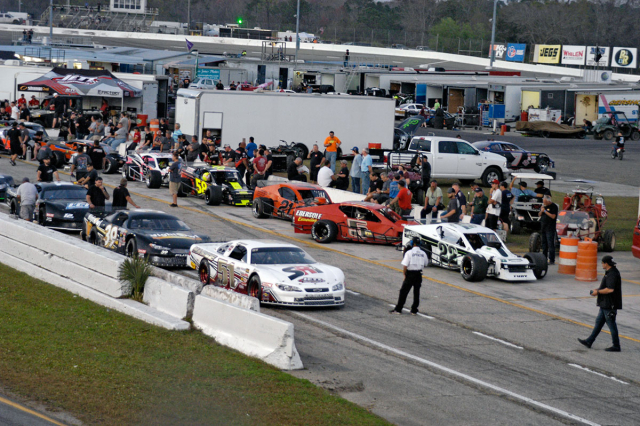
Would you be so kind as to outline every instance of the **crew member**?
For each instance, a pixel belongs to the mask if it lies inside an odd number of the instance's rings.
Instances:
[[[84,145],[78,145],[78,153],[73,159],[70,171],[72,176],[76,170],[76,179],[78,180],[84,178],[88,172],[87,168],[88,164],[92,163],[91,157],[84,152],[85,149]]]
[[[409,248],[405,253],[402,262],[403,268],[404,280],[400,292],[398,301],[395,307],[389,312],[392,314],[401,314],[409,292],[413,286],[413,302],[410,313],[417,316],[420,299],[420,289],[422,281],[422,269],[428,265],[429,261],[426,254],[420,247],[420,237],[414,237],[409,244]]]
[[[467,202],[466,198],[463,193],[460,189],[460,185],[457,181],[452,184],[452,188],[454,189],[456,198],[458,200],[459,208],[461,212],[459,219],[462,220],[466,214],[466,208]]]
[[[225,144],[224,146],[224,150],[222,154],[222,165],[230,167],[234,167],[236,162],[237,156],[236,152],[231,149],[231,145],[229,144]]]
[[[389,206],[392,207],[396,204],[398,206],[399,214],[404,217],[409,215],[412,209],[411,202],[411,193],[406,187],[406,183],[404,180],[400,180],[398,183],[400,189],[397,196],[390,202]]]
[[[28,177],[24,177],[22,183],[18,188],[16,194],[17,199],[20,204],[20,218],[30,222],[32,221],[34,211],[36,202],[38,198],[38,193],[36,187],[30,181]]]
[[[104,166],[106,155],[98,140],[93,142],[93,146],[89,149],[87,153],[91,159],[91,163],[96,170],[103,170]]]
[[[37,182],[53,182],[55,176],[56,181],[60,181],[60,179],[56,167],[50,164],[50,158],[44,158],[44,164],[38,167],[37,172]]]
[[[549,265],[553,265],[555,261],[556,223],[556,219],[558,214],[558,206],[552,202],[550,194],[543,197],[543,204],[539,212],[541,227],[541,235],[542,251],[546,258],[548,254]]]
[[[92,163],[87,164],[87,171],[86,175],[82,178],[77,180],[77,184],[84,186],[87,188],[94,186],[96,181],[99,176]]]
[[[551,192],[548,188],[544,187],[544,182],[541,180],[536,182],[536,188],[534,191],[535,193],[537,198],[541,199],[546,195],[551,196]]]
[[[105,203],[106,200],[109,200],[109,195],[106,189],[103,185],[103,181],[101,177],[97,177],[95,181],[95,185],[91,186],[87,191],[86,200],[89,205],[90,209],[96,209],[100,211],[104,211]]]
[[[422,220],[426,219],[427,215],[431,214],[430,223],[437,218],[438,210],[442,210],[443,208],[442,202],[443,196],[442,190],[437,186],[437,182],[434,178],[433,180],[431,180],[429,189],[426,191],[425,202],[424,208],[421,211],[420,215]]]
[[[181,170],[182,164],[180,160],[177,152],[172,152],[172,159],[173,161],[169,167],[169,186],[170,192],[172,196],[173,202],[170,206],[173,207],[178,207],[177,202],[177,197],[181,183]]]
[[[507,235],[510,228],[511,221],[510,219],[511,205],[514,199],[513,195],[507,188],[507,183],[504,181],[499,184],[502,198],[501,202],[500,219],[503,225],[503,229]]]
[[[11,129],[6,132],[6,136],[10,139],[10,152],[11,150],[10,164],[13,166],[17,165],[15,161],[19,155],[21,155],[22,151],[20,141],[20,132],[17,127],[17,123],[15,121],[12,125]]]
[[[473,224],[481,225],[486,218],[486,210],[488,206],[488,198],[484,194],[482,189],[479,186],[474,189],[474,196],[472,201],[469,205],[472,210],[472,217],[470,222]]]
[[[320,152],[317,144],[314,144],[312,150],[309,152],[308,157],[310,160],[310,181],[314,183],[318,180],[318,174],[320,169],[325,162],[324,153]]]
[[[264,149],[259,149],[255,151],[255,155],[252,161],[252,165],[254,172],[252,177],[250,181],[250,187],[255,188],[257,184],[257,181],[265,179],[266,168],[267,164],[267,159],[264,154]]]
[[[519,181],[519,187],[514,189],[514,182],[518,178],[514,177],[511,182],[509,189],[513,195],[516,200],[521,201],[525,201],[524,199],[520,200],[520,196],[535,198],[537,194],[531,190],[526,187],[528,187],[527,182],[523,181]]]
[[[324,145],[326,152],[326,160],[330,162],[331,171],[335,172],[335,166],[337,158],[337,152],[338,148],[341,144],[341,141],[335,135],[333,131],[330,131],[329,136],[325,140]]]
[[[114,210],[119,209],[127,209],[127,203],[129,203],[136,208],[141,208],[131,199],[130,194],[127,188],[127,178],[122,178],[119,186],[114,189],[113,194],[113,199],[112,206]]]
[[[447,195],[449,199],[447,210],[445,214],[441,216],[441,219],[445,219],[450,223],[458,223],[460,219],[460,208],[459,201],[453,188],[449,188],[447,191]]]
[[[621,350],[616,320],[617,315],[617,311],[622,309],[621,275],[611,255],[607,255],[602,258],[602,266],[605,271],[605,274],[598,289],[591,290],[590,294],[598,299],[596,305],[600,308],[593,331],[587,339],[578,339],[579,342],[590,349],[605,323],[608,325],[612,339],[612,346],[605,349],[605,351],[612,352],[620,352]]]
[[[299,169],[302,165],[302,159],[299,157],[287,167],[287,175],[289,180],[307,182],[307,176],[303,172],[301,173]]]

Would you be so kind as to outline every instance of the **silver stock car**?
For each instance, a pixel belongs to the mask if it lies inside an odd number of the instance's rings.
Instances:
[[[421,247],[428,256],[430,264],[453,270],[459,270],[463,278],[468,281],[481,281],[488,277],[492,277],[507,281],[532,281],[543,278],[547,272],[547,261],[545,256],[539,253],[527,253],[523,258],[510,252],[494,231],[479,225],[460,223],[406,226],[403,235],[403,246],[407,245],[412,238],[418,236],[421,240]]]
[[[131,151],[126,157],[125,162],[121,169],[123,177],[130,181],[134,181],[145,182],[148,188],[158,188],[169,185],[169,166],[173,161],[172,154],[152,151],[141,153]]]
[[[201,282],[205,285],[212,284],[255,297],[263,303],[278,305],[307,307],[314,306],[329,306],[340,307],[344,305],[345,295],[344,274],[339,268],[319,263],[303,250],[291,244],[262,240],[236,240],[223,243],[195,244],[190,249],[190,266],[198,272]]]

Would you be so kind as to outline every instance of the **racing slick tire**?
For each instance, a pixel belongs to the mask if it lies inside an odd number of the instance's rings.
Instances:
[[[177,196],[180,197],[185,197],[192,191],[189,189],[191,185],[191,181],[190,180],[186,178],[182,178],[181,182],[178,188],[178,192]]]
[[[482,175],[481,180],[483,185],[487,187],[491,187],[491,182],[495,179],[499,180],[497,181],[502,181],[503,178],[502,173],[498,168],[494,167],[488,167],[484,172]]]
[[[208,265],[206,261],[202,261],[198,269],[198,273],[200,281],[203,285],[207,285],[211,284],[211,279],[210,270]]]
[[[125,255],[128,257],[134,257],[138,256],[138,252],[136,239],[135,238],[131,238],[126,242],[125,249]]]
[[[547,273],[548,267],[548,263],[546,258],[544,254],[536,252],[531,252],[524,255],[523,257],[529,261],[532,266],[532,269],[537,280],[538,279],[542,279]]]
[[[633,131],[631,135],[631,140],[636,141],[640,140],[640,132],[638,131]]]
[[[52,151],[51,165],[59,169],[63,168],[66,161],[65,155],[61,152],[57,151]]]
[[[548,170],[550,163],[548,158],[541,158],[538,163],[534,166],[534,171],[537,173],[544,173]]]
[[[247,290],[247,295],[256,298],[260,301],[262,300],[262,285],[259,276],[254,274],[248,281]]]
[[[145,182],[148,188],[155,189],[160,188],[162,185],[162,175],[160,171],[156,170],[149,170],[145,178]]]
[[[613,139],[615,135],[614,134],[613,130],[609,129],[607,129],[602,132],[602,134],[603,138],[608,141]]]
[[[479,255],[475,254],[468,254],[463,257],[460,268],[460,272],[462,276],[466,281],[474,282],[483,281],[486,277],[488,268],[488,264],[485,258]]]
[[[261,219],[265,218],[269,218],[271,214],[271,209],[268,203],[269,200],[265,198],[256,198],[252,204],[252,210],[254,217]]]
[[[311,230],[311,235],[314,240],[319,243],[325,244],[330,243],[336,240],[338,232],[338,227],[334,222],[327,220],[318,220],[312,225]]]
[[[217,206],[221,204],[223,197],[222,188],[215,186],[209,186],[204,195],[204,199],[207,205]]]
[[[535,232],[533,233],[532,233],[529,239],[529,248],[530,252],[537,253],[541,252],[542,242],[542,238],[540,233],[536,232]]]
[[[615,249],[616,243],[616,239],[615,232],[612,230],[605,230],[603,236],[603,246],[602,250],[605,252],[613,252]]]
[[[104,168],[103,173],[108,174],[113,174],[117,172],[117,163],[113,158],[107,157],[105,159],[105,164]]]
[[[295,147],[300,151],[301,157],[301,158],[306,159],[309,153],[309,150],[305,144],[301,143],[297,143],[293,146]]]
[[[42,226],[45,226],[46,220],[46,207],[43,206],[39,208],[37,216],[37,223]]]
[[[518,235],[522,233],[522,228],[521,223],[513,216],[515,215],[511,215],[510,220],[510,230],[511,234],[516,235]]]
[[[87,238],[87,242],[94,245],[99,245],[97,231],[93,230],[92,230]]]

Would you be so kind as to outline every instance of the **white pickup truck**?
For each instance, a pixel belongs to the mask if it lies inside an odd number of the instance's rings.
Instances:
[[[407,149],[402,151],[390,151],[384,152],[384,164],[377,163],[374,167],[390,167],[402,164],[408,164],[417,153],[426,153],[432,168],[431,173],[432,178],[439,178],[456,179],[469,182],[480,178],[483,185],[488,186],[495,179],[502,181],[510,174],[505,157],[489,152],[479,151],[468,142],[460,139],[446,137],[424,136],[415,136],[411,140]]]

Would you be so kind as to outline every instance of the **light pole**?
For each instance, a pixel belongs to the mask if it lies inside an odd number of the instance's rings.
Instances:
[[[491,37],[490,54],[490,64],[489,69],[492,69],[495,58],[495,46],[494,48],[495,41],[496,19],[497,6],[498,0],[494,0],[493,14],[492,25],[492,33]]]
[[[53,0],[50,0],[49,11],[50,12],[49,19],[49,36],[48,45],[51,46],[52,44],[52,38],[53,30],[52,32],[53,16]]]
[[[297,0],[297,4],[296,23],[296,38],[295,57],[294,70],[297,68],[298,60],[299,38],[299,26],[300,6],[300,0]]]
[[[188,0],[188,8],[187,13],[188,11],[187,28],[187,34],[190,35],[190,30],[191,14],[190,12],[191,0]]]

